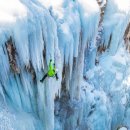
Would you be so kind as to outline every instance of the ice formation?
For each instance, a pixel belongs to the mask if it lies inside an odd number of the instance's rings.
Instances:
[[[1,56],[0,65],[0,130],[115,130],[130,129],[130,57],[130,0],[121,1],[117,0],[56,0],[54,3],[54,0],[5,0],[0,2],[0,58]],[[57,81],[53,78],[47,78],[42,84],[40,80],[47,71],[47,67],[51,58],[55,62],[58,69],[58,74],[59,80]]]

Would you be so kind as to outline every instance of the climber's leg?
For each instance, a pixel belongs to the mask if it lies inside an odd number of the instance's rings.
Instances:
[[[48,75],[46,73],[40,81],[41,82],[43,82]]]
[[[59,79],[57,73],[55,75],[57,81]]]

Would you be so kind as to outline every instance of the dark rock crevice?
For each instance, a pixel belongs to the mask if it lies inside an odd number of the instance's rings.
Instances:
[[[19,74],[20,72],[20,70],[17,63],[16,58],[16,57],[18,54],[15,47],[13,43],[12,37],[10,37],[10,39],[6,42],[5,46],[6,44],[6,47],[8,55],[10,65],[10,69],[15,73]]]
[[[124,36],[125,45],[127,50],[130,52],[130,23],[129,23],[126,29]]]

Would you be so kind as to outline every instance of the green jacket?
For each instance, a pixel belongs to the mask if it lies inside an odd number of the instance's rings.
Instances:
[[[52,61],[50,61],[48,71],[48,73],[47,73],[49,77],[51,77],[55,76],[56,72],[56,67],[55,69],[54,65]]]

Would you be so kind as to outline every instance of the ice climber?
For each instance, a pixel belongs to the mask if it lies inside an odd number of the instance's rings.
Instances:
[[[43,78],[39,81],[42,82],[48,77],[56,77],[56,80],[58,80],[57,70],[55,65],[52,61],[52,58],[49,63],[48,70],[48,71],[43,77]]]

